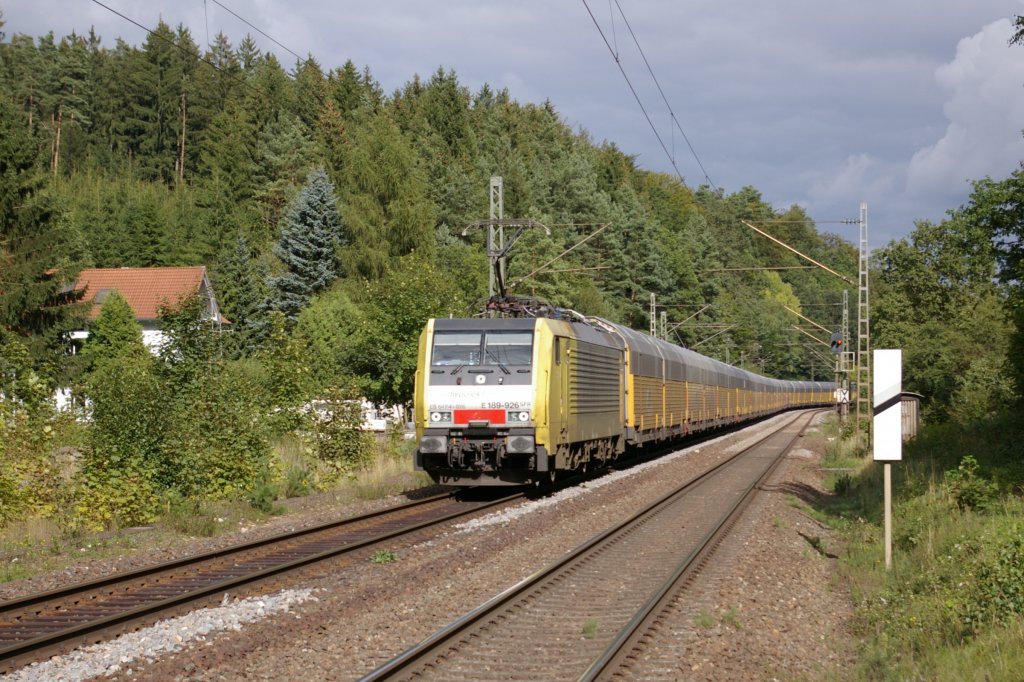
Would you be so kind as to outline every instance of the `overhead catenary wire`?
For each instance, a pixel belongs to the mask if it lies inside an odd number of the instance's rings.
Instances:
[[[614,0],[616,6],[642,58],[644,63],[662,98],[670,114],[671,120],[675,124],[675,128],[679,130],[691,153],[702,172],[706,181],[714,190],[718,189],[710,178],[699,156],[685,132],[680,125],[676,116],[639,42],[618,0]]]
[[[682,174],[679,169],[673,156],[669,151],[663,139],[624,68],[618,54],[609,41],[586,0],[582,0],[585,7],[601,37],[613,58],[643,114],[681,183],[684,182]]]
[[[609,43],[607,37],[597,19],[586,0],[583,0],[583,4],[587,11],[596,29],[615,62],[615,65],[623,76],[633,95],[650,128],[665,154],[680,181],[683,182],[683,175],[680,171],[674,154],[670,152],[665,140],[658,131],[656,126],[647,111],[647,109],[632,82],[623,65],[622,59],[618,55],[618,50]],[[637,38],[621,5],[615,0],[615,6],[618,7],[618,12],[622,15],[624,22],[639,50],[649,73],[663,98],[668,103],[665,93],[660,85],[654,77],[654,73],[650,66],[650,63],[640,47],[640,42]],[[675,115],[670,106],[669,111],[678,128],[690,149],[690,152],[708,182],[712,188],[718,191],[718,187],[712,180],[705,169],[685,132],[679,125]],[[614,22],[611,27],[614,28]]]
[[[264,97],[269,98],[269,94],[257,86],[254,85],[225,70],[201,55],[196,55],[190,52],[174,41],[170,40],[115,9],[98,0],[90,0],[95,4],[118,16],[128,22],[145,31],[151,36],[161,40],[172,46],[180,51],[184,54],[194,58],[206,64],[217,71],[225,75],[241,85]]]
[[[305,59],[304,58],[256,26],[254,25],[218,0],[210,0],[220,7],[274,43],[294,56],[301,62]]]

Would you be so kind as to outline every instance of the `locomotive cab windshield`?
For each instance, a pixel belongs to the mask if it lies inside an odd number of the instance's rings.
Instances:
[[[533,332],[513,332],[499,331],[477,332],[440,332],[435,332],[431,358],[431,367],[448,366],[495,366],[506,369],[510,366],[528,367],[532,364]]]

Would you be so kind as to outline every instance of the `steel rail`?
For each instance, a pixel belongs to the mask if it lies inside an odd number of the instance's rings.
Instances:
[[[619,632],[603,653],[580,678],[578,682],[592,682],[599,679],[610,679],[615,671],[623,667],[627,659],[661,615],[697,575],[755,497],[757,492],[775,472],[785,457],[800,438],[804,436],[807,428],[819,412],[815,411],[807,416],[807,422],[803,427],[780,452],[773,462],[758,479],[751,483],[718,525],[710,530],[695,549],[679,563],[672,574],[635,615]]]
[[[210,602],[223,593],[267,580],[324,560],[508,502],[523,497],[524,493],[517,493],[367,538],[219,581],[103,617],[72,625],[67,628],[20,641],[0,649],[0,672],[8,671],[38,659],[44,653],[67,650],[78,645],[98,642],[129,630],[158,620],[157,615],[167,616],[186,607]],[[56,590],[0,605],[7,614],[37,605],[98,591],[121,582],[134,581],[156,573],[211,561],[236,553],[291,540],[297,537],[366,520],[453,497],[452,493],[437,496],[275,537],[243,544],[94,581]]]
[[[439,658],[443,656],[442,648],[488,616],[534,587],[582,559],[596,548],[622,534],[645,518],[668,506],[714,475],[732,464],[799,420],[804,414],[800,414],[771,433],[712,467],[661,498],[649,504],[624,521],[594,536],[563,557],[503,591],[486,602],[359,679],[359,682],[375,682],[408,672],[415,666],[431,658]]]
[[[381,510],[325,523],[281,535],[237,544],[200,554],[111,575],[97,580],[84,582],[0,603],[0,617],[11,611],[24,609],[36,604],[72,596],[81,592],[99,589],[108,585],[144,577],[207,560],[219,558],[233,554],[339,527],[404,510],[452,497],[454,493],[443,493]]]

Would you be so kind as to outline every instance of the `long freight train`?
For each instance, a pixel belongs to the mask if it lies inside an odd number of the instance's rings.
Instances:
[[[428,472],[438,483],[463,486],[541,484],[564,472],[581,471],[613,461],[629,447],[637,447],[760,417],[791,408],[833,403],[834,383],[778,380],[751,373],[603,319],[568,313],[569,319],[534,317],[429,320],[420,338],[415,386],[414,413],[418,442],[415,458],[416,469]]]

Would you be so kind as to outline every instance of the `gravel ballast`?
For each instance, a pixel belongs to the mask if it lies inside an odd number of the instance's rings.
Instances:
[[[291,590],[253,600],[241,600],[184,616],[198,620],[168,629],[174,647],[159,639],[155,629],[181,620],[174,619],[123,638],[52,660],[44,676],[9,678],[82,680],[84,674],[102,674],[120,680],[356,679],[503,590],[516,583],[615,522],[625,518],[709,466],[755,441],[767,427],[792,416],[781,415],[749,429],[697,445],[656,461],[450,528],[429,541],[391,547],[398,560],[382,565],[365,560],[339,571],[323,565]],[[853,650],[845,628],[851,616],[850,601],[838,576],[836,556],[842,551],[829,531],[802,510],[803,503],[823,495],[819,459],[823,439],[812,434],[790,456],[739,523],[688,595],[676,622],[647,650],[634,679],[732,680],[737,679],[814,679],[850,664]],[[314,510],[279,520],[273,525],[297,527],[339,512],[335,509]],[[32,581],[34,591],[49,579],[41,577]],[[360,505],[345,508],[345,515],[358,513]],[[180,551],[200,551],[204,542]]]

